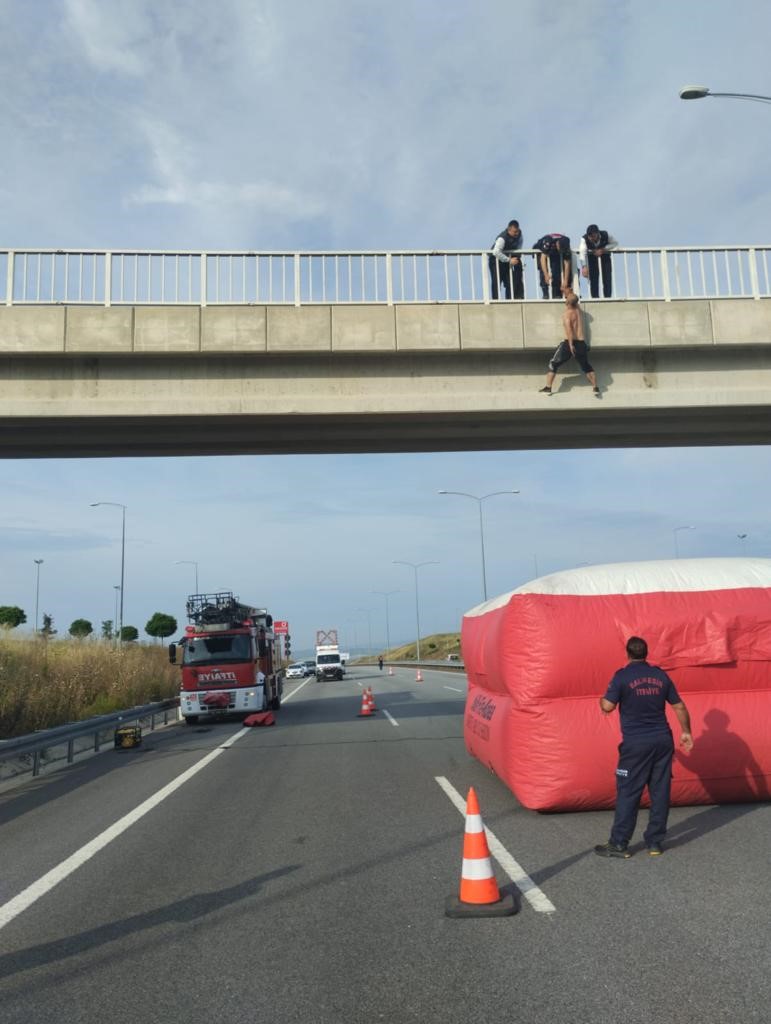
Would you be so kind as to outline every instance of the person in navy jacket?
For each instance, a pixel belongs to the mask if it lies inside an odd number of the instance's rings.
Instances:
[[[619,708],[622,735],[616,777],[617,796],[614,819],[609,841],[594,848],[599,856],[626,858],[632,856],[627,847],[634,832],[641,795],[647,785],[650,799],[649,821],[643,837],[649,853],[654,856],[662,854],[662,842],[666,832],[669,808],[674,742],[665,714],[666,703],[670,704],[678,719],[681,729],[680,744],[688,752],[693,746],[689,714],[671,679],[664,670],[647,662],[647,642],[639,637],[631,637],[626,643],[629,664],[615,673],[599,706],[606,715]]]

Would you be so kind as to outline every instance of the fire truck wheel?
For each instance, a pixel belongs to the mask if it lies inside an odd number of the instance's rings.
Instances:
[[[280,709],[281,705],[281,700],[280,696],[274,696],[270,702],[270,709],[276,711]]]
[[[190,715],[188,716],[184,716],[184,720],[186,725],[190,726],[194,725],[198,723],[198,715]]]

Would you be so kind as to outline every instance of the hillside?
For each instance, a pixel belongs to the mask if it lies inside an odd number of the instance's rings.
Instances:
[[[460,633],[435,634],[420,639],[421,660],[445,660],[448,654],[455,654],[460,655]],[[394,648],[384,654],[385,659],[395,661],[412,660],[416,659],[416,644],[413,643]]]

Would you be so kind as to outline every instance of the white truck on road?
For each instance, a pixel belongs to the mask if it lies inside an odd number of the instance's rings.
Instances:
[[[344,663],[341,658],[338,641],[338,634],[336,629],[318,630],[316,634],[316,666],[315,673],[317,681],[328,679],[342,680],[345,673]]]

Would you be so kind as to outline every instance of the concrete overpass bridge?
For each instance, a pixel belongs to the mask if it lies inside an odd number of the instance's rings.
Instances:
[[[10,457],[461,450],[770,443],[771,439],[771,247],[736,246],[704,249],[633,249],[614,252],[614,299],[582,300],[595,367],[603,390],[599,401],[569,363],[552,398],[538,393],[549,357],[561,337],[562,302],[541,300],[535,261],[526,258],[526,298],[522,301],[491,301],[486,252],[251,253],[187,253],[0,250],[0,362],[0,456]]]

